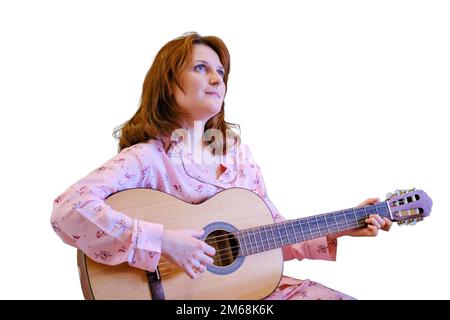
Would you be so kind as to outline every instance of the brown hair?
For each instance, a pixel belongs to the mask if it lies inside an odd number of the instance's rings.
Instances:
[[[172,133],[177,129],[181,128],[181,120],[187,115],[178,106],[170,92],[171,84],[175,83],[179,88],[183,89],[181,84],[180,75],[187,67],[191,61],[194,44],[205,44],[217,53],[224,68],[224,75],[223,79],[226,89],[230,66],[230,56],[226,45],[220,38],[213,36],[201,36],[194,31],[170,41],[161,48],[157,54],[152,65],[145,78],[139,107],[132,118],[114,130],[113,136],[119,139],[119,150],[129,147],[138,143],[152,139],[161,140],[166,150],[170,147]],[[236,128],[240,129],[239,125],[225,122],[224,101],[219,113],[206,122],[205,131],[209,129],[217,129],[222,133],[223,141],[222,150],[225,155],[231,140],[238,144],[240,140],[240,135],[231,129]]]

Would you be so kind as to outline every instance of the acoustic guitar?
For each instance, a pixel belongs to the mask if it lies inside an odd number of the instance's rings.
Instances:
[[[204,234],[199,238],[215,248],[214,263],[196,279],[192,279],[176,266],[161,256],[156,272],[149,272],[128,266],[128,263],[112,266],[95,262],[79,250],[77,254],[81,284],[85,299],[163,299],[178,300],[182,299],[211,300],[244,299],[261,299],[272,293],[276,288],[282,276],[283,266],[282,246],[291,244],[365,226],[364,220],[371,214],[378,214],[400,224],[414,224],[430,214],[433,200],[423,191],[414,189],[397,191],[388,195],[387,200],[374,205],[368,205],[276,223],[264,201],[254,192],[240,188],[232,188],[218,193],[203,203],[193,205],[185,202],[171,195],[151,189],[130,189],[116,193],[107,198],[105,202],[114,209],[125,213],[130,217],[164,225],[168,229],[204,229]]]

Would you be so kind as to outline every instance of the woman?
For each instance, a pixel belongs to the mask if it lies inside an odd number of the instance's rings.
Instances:
[[[194,279],[200,276],[213,261],[215,249],[197,238],[202,234],[203,230],[167,230],[160,224],[131,218],[105,204],[106,197],[121,190],[135,188],[152,188],[168,193],[190,203],[199,203],[228,188],[240,187],[252,190],[260,196],[271,210],[274,220],[279,222],[284,220],[267,196],[260,168],[253,159],[249,147],[240,142],[239,135],[232,129],[237,126],[226,122],[224,118],[224,100],[230,68],[230,58],[227,48],[221,39],[212,36],[203,37],[196,33],[190,33],[169,42],[160,49],[145,79],[139,108],[132,118],[115,132],[120,133],[119,154],[70,187],[55,200],[51,221],[54,231],[68,244],[78,248],[96,262],[112,265],[128,262],[130,266],[154,272],[162,255]],[[375,214],[366,220],[366,227],[283,247],[284,260],[309,258],[314,259],[335,260],[337,238],[344,235],[359,236],[375,236],[379,229],[389,230],[391,222]],[[311,281],[283,277],[277,289],[267,299],[351,299],[351,297]],[[370,198],[361,204],[375,204],[379,199]]]

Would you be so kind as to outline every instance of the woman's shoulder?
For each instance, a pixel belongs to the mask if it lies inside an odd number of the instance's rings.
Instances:
[[[124,153],[124,154],[132,152],[133,153],[141,151],[146,152],[153,152],[164,153],[164,148],[162,142],[158,140],[154,139],[149,139],[149,140],[135,144],[121,150],[120,153]]]
[[[146,160],[153,159],[153,160],[164,157],[166,154],[164,147],[161,141],[154,139],[150,139],[146,141],[138,143],[123,149],[119,152],[118,156],[126,158],[131,157],[136,158],[143,161]]]

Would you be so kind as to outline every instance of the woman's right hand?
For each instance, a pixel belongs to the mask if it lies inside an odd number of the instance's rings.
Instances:
[[[211,258],[215,253],[215,249],[204,242],[195,238],[203,235],[203,230],[198,231],[187,229],[181,230],[164,230],[162,245],[162,250],[161,254],[174,264],[180,268],[193,279],[197,278],[199,274],[204,272],[207,266],[213,264],[213,258]]]

